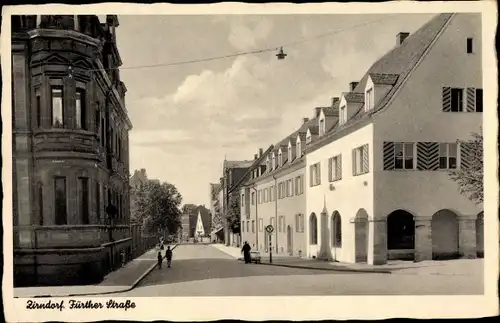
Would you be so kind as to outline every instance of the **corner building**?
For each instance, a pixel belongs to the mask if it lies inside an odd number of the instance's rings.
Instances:
[[[54,285],[89,284],[99,282],[106,274],[130,258],[131,248],[129,202],[129,132],[132,127],[124,103],[126,87],[120,80],[119,69],[121,61],[116,42],[116,29],[119,24],[117,16],[107,15],[103,22],[95,15],[33,15],[12,17],[12,60],[13,168],[14,281],[16,285]],[[117,215],[110,219],[104,210],[111,204],[117,208]]]
[[[392,259],[412,259],[417,261],[458,257],[473,258],[483,253],[482,205],[476,205],[460,193],[458,184],[450,179],[448,171],[462,167],[468,167],[467,156],[470,152],[469,147],[456,141],[472,139],[471,132],[481,132],[483,106],[482,81],[481,14],[458,13],[438,15],[413,34],[403,33],[397,35],[395,48],[373,64],[359,82],[353,82],[348,92],[342,93],[338,107],[338,120],[331,130],[319,134],[307,147],[306,195],[307,199],[307,256],[350,263],[361,262],[377,265]]]

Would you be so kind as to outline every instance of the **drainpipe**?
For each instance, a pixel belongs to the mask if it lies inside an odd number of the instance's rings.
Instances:
[[[257,190],[254,185],[253,187],[251,187],[255,193],[256,198],[255,201],[255,206],[256,216],[255,214],[256,224],[255,228],[256,230],[256,247],[258,251],[258,245],[259,247],[258,240],[259,225],[258,216],[258,207]],[[250,204],[251,202],[251,196],[250,198]]]
[[[277,179],[274,174],[273,176],[272,176],[275,182],[275,217],[276,225],[277,227],[279,223],[278,218],[278,212],[277,214],[278,206],[278,197],[276,193],[278,193],[277,180]],[[278,228],[275,228],[275,232],[276,236],[275,238],[276,246],[276,250],[277,254],[279,252],[278,241]]]

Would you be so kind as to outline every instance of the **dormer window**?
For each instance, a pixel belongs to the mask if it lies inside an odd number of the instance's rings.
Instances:
[[[326,133],[326,129],[325,120],[323,117],[321,120],[320,118],[319,125],[319,135],[322,136]]]
[[[271,170],[270,165],[270,161],[268,156],[266,159],[266,166],[267,172],[270,172]]]
[[[312,140],[312,137],[310,133],[309,132],[306,136],[306,144],[310,144]]]
[[[345,105],[340,107],[339,119],[339,123],[342,125],[346,123],[347,121],[347,110]]]
[[[296,154],[297,158],[300,158],[301,156],[301,143],[300,136],[299,138],[296,145]]]
[[[275,155],[273,152],[272,157],[272,169],[273,171],[276,167]]]
[[[281,149],[278,153],[278,167],[281,167],[283,165],[282,160],[282,152]]]
[[[290,141],[288,147],[288,159],[289,163],[291,163],[293,158],[292,150],[292,146]]]
[[[374,105],[373,94],[373,88],[371,88],[366,91],[365,100],[365,111],[369,111],[369,110],[373,109]]]

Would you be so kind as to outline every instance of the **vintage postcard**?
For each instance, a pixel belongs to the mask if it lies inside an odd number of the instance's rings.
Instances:
[[[8,6],[2,11],[2,123],[4,260],[3,296],[7,322],[122,320],[208,321],[221,319],[284,320],[481,317],[498,315],[497,281],[499,264],[497,150],[497,64],[494,48],[497,9],[493,1],[427,3],[395,2],[372,4],[273,4],[155,5],[125,4]]]

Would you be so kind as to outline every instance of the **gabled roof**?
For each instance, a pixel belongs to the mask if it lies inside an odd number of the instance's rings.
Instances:
[[[319,133],[319,127],[316,123],[316,125],[312,125],[309,127],[309,131],[311,134],[312,135],[318,135]]]
[[[372,81],[375,85],[394,85],[398,79],[399,75],[395,74],[391,74],[373,73],[369,73],[369,75]]]
[[[399,76],[393,87],[388,93],[385,98],[378,103],[374,110],[384,106],[390,99],[401,85],[411,71],[422,57],[428,48],[454,14],[451,13],[444,13],[436,16],[411,35],[406,38],[402,44],[394,48],[373,64],[357,85],[353,92],[364,92],[367,80],[370,74],[391,74]]]
[[[255,161],[251,160],[235,161],[231,161],[225,160],[224,163],[224,168],[246,168],[250,167],[253,163]]]
[[[327,135],[317,139],[308,149],[315,149],[339,131],[348,128],[365,117],[369,118],[372,114],[385,107],[397,91],[403,84],[416,65],[424,56],[429,48],[440,33],[454,15],[449,13],[444,13],[436,16],[411,35],[406,38],[403,43],[394,48],[374,63],[366,73],[352,92],[344,93],[347,101],[352,100],[364,103],[364,92],[368,78],[371,75],[379,81],[390,82],[394,81],[393,85],[384,98],[382,98],[372,110],[364,111],[363,105],[343,126],[335,126]]]

